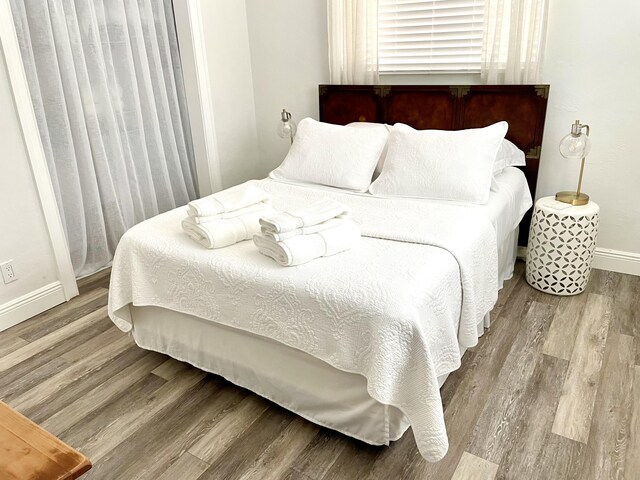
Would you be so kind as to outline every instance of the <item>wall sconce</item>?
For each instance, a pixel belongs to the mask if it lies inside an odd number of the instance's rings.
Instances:
[[[278,123],[277,130],[278,135],[282,138],[289,138],[291,143],[293,143],[293,140],[296,133],[297,125],[292,119],[291,113],[283,109],[281,113],[281,118]]]

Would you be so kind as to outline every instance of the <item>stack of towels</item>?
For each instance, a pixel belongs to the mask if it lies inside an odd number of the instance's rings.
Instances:
[[[317,258],[336,254],[351,248],[360,239],[360,230],[358,226],[351,218],[351,211],[342,204],[329,198],[325,198],[299,210],[262,216],[259,221],[262,231],[253,236],[253,241],[261,253],[272,258],[282,266],[291,266],[303,264]]]
[[[271,198],[267,193],[258,188],[251,185],[242,184],[188,203],[188,217],[182,221],[182,227],[188,236],[204,246],[211,249],[225,247],[241,241],[248,240],[260,231],[259,219],[264,216],[272,215],[276,212],[271,206]]]

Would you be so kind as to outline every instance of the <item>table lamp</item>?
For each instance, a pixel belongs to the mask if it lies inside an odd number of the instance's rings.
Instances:
[[[296,131],[296,123],[292,119],[291,113],[283,109],[281,113],[281,118],[278,124],[277,131],[278,135],[282,138],[289,138],[292,144]]]
[[[588,155],[591,147],[591,143],[589,137],[590,129],[589,125],[582,125],[577,119],[571,128],[571,133],[565,136],[560,142],[559,149],[562,156],[569,159],[581,159],[581,165],[578,184],[576,191],[564,191],[556,193],[555,200],[576,206],[585,205],[589,202],[589,196],[581,192],[581,187],[586,156]]]

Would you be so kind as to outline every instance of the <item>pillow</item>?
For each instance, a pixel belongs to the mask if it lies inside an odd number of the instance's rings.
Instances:
[[[493,169],[493,174],[496,175],[509,166],[526,166],[525,153],[508,140],[504,139],[497,153]]]
[[[363,128],[383,128],[387,130],[387,132],[390,131],[390,126],[387,124],[376,123],[366,122],[353,122],[346,125],[350,127]],[[385,147],[382,152],[378,162],[375,169],[374,176],[377,177],[381,173],[384,163],[387,151],[387,144],[385,144]]]
[[[455,131],[429,130],[418,131],[402,124],[395,124],[389,135],[388,150],[382,173],[369,189],[372,194],[382,196],[398,196],[447,200],[479,204],[485,204],[489,199],[493,168],[499,148],[508,128],[508,123],[503,121],[484,128]]]
[[[388,137],[388,131],[383,128],[355,128],[318,122],[310,118],[306,118],[300,121],[297,134],[291,147],[282,164],[269,174],[271,178],[324,185],[361,192],[365,192],[371,183],[372,176]]]

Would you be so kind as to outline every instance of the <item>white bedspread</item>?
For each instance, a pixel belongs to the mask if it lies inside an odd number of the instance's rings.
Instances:
[[[267,180],[252,182],[272,195],[275,209],[297,208],[323,197],[331,197],[349,206],[365,237],[355,249],[295,267],[283,268],[259,253],[250,241],[211,252],[188,240],[179,227],[185,208],[177,209],[144,222],[130,229],[120,241],[113,263],[108,314],[124,332],[132,329],[128,304],[159,306],[266,336],[319,358],[339,369],[363,375],[367,380],[369,394],[379,402],[399,407],[409,418],[421,454],[429,461],[439,461],[446,453],[448,444],[437,377],[459,368],[459,346],[470,347],[478,342],[477,324],[496,302],[498,289],[496,233],[486,209],[479,206],[463,206],[403,199],[382,199],[303,187]]]

